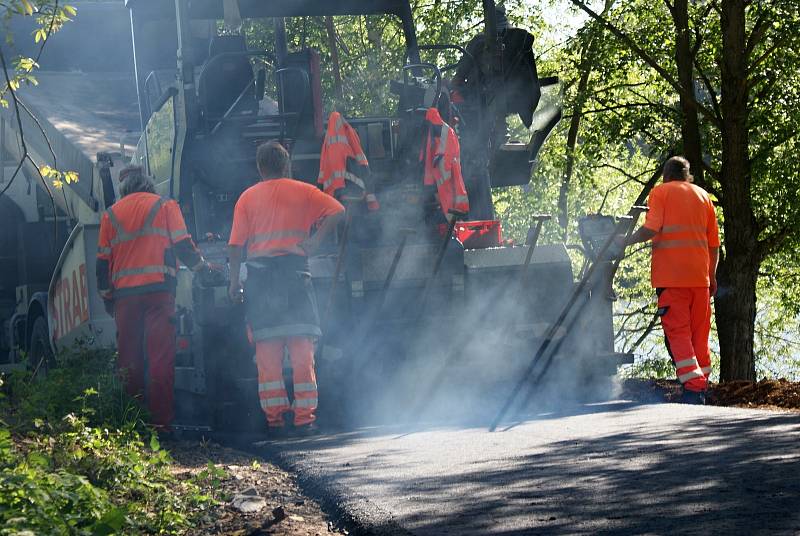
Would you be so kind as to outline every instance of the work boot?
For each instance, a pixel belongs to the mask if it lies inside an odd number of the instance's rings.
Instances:
[[[292,437],[309,437],[317,435],[321,432],[314,422],[303,425],[295,426],[292,432]]]
[[[276,440],[285,439],[290,436],[290,430],[285,426],[268,426],[268,440]]]
[[[684,389],[683,393],[680,400],[682,404],[699,405],[705,405],[705,391],[692,391]]]

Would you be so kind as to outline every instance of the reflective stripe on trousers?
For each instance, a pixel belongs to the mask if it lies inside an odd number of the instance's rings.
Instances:
[[[675,361],[676,372],[679,380],[683,385],[691,379],[706,377],[701,369],[695,357],[692,357],[688,359],[683,359],[679,361]]]

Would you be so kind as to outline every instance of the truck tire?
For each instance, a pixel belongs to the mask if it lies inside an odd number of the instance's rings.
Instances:
[[[49,369],[54,365],[54,355],[49,340],[49,331],[46,318],[43,316],[38,316],[34,322],[32,327],[29,347],[29,354],[30,366],[36,371],[38,366],[37,374],[46,374]]]

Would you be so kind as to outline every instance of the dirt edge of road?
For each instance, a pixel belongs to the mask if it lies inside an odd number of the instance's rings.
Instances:
[[[800,412],[800,382],[794,382],[784,379],[765,379],[757,382],[739,381],[720,383],[712,383],[709,388],[707,399],[707,405]],[[678,380],[650,379],[629,379],[622,382],[621,396],[643,402],[678,402],[682,391]]]
[[[200,535],[250,536],[269,535],[292,536],[321,536],[326,533],[351,534],[335,517],[331,515],[316,501],[306,495],[293,474],[277,466],[261,456],[212,443],[200,443],[193,441],[172,441],[164,444],[174,460],[172,472],[179,478],[199,480],[204,490],[216,499],[216,503],[203,517],[199,525],[194,527],[190,533]],[[249,495],[245,502],[263,502],[260,511],[244,512],[235,506],[237,496]]]

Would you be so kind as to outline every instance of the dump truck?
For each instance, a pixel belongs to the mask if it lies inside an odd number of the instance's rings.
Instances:
[[[409,0],[376,0],[367,2],[220,0],[126,0],[124,6],[115,2],[75,2],[79,15],[48,42],[37,72],[38,86],[19,89],[21,127],[31,156],[2,202],[17,208],[2,211],[2,232],[16,236],[17,268],[5,257],[0,315],[5,327],[5,365],[48,362],[57,349],[76,342],[113,347],[116,330],[96,291],[94,277],[99,222],[103,212],[119,199],[118,171],[128,163],[144,166],[162,196],[177,199],[193,237],[207,260],[227,268],[226,247],[236,199],[257,180],[254,149],[263,142],[277,139],[290,150],[293,178],[317,184],[325,118],[333,108],[342,112],[361,138],[381,208],[376,212],[351,210],[350,227],[309,261],[326,334],[319,343],[320,411],[385,393],[400,374],[413,382],[415,368],[402,365],[420,359],[458,369],[496,371],[498,383],[531,353],[576,285],[576,275],[565,244],[535,244],[536,224],[527,243],[513,244],[501,239],[492,201],[492,190],[529,184],[540,149],[560,117],[555,79],[539,78],[532,60],[520,63],[509,52],[508,32],[498,28],[494,1],[484,0],[485,28],[477,45],[418,42]],[[176,428],[190,430],[262,430],[266,426],[258,404],[256,371],[242,307],[229,301],[227,272],[201,276],[181,268],[177,288]],[[587,311],[559,335],[563,366],[579,385],[609,374],[630,357],[615,353],[612,326],[613,295],[600,277],[581,292],[580,310]],[[437,106],[455,127],[462,145],[461,162],[471,208],[460,223],[441,214],[432,191],[423,185],[419,159],[424,113]],[[13,106],[0,114],[0,134],[6,183],[20,156],[20,129]],[[42,165],[78,172],[78,180],[56,189],[36,171]],[[366,28],[367,38],[356,51],[335,32],[351,24]],[[512,122],[520,95],[531,107],[527,130]],[[600,240],[614,225],[596,218],[584,240]],[[471,84],[447,87],[454,71],[474,69]]]

